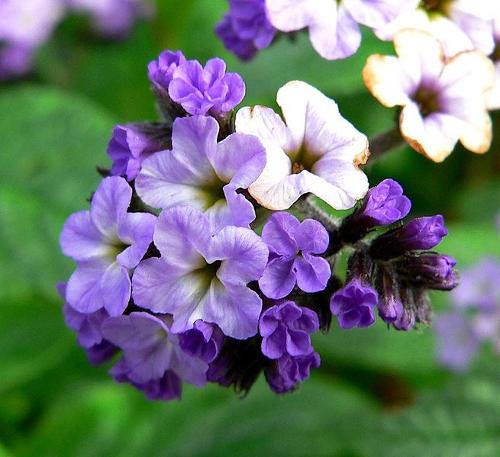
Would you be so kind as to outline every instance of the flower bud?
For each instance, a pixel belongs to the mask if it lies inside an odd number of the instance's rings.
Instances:
[[[385,260],[401,256],[409,251],[430,249],[440,243],[442,239],[448,232],[444,224],[444,217],[439,215],[428,217],[422,217],[414,219],[401,227],[390,231],[380,236],[372,242],[370,253],[374,258]]]
[[[383,266],[379,266],[377,269],[376,280],[376,288],[379,294],[379,298],[378,307],[379,315],[385,322],[389,324],[393,323],[400,318],[403,312],[403,305],[399,297],[395,280],[391,270]]]
[[[361,207],[350,216],[345,219],[340,229],[340,235],[342,240],[349,243],[353,243],[363,238],[373,227],[389,225],[402,219],[408,214],[411,208],[411,202],[403,193],[402,187],[395,181],[391,179],[385,179],[376,186],[369,190]]]

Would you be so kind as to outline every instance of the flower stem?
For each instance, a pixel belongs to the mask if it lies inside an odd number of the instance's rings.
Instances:
[[[370,154],[369,158],[368,163],[372,162],[372,163],[387,153],[403,145],[405,141],[401,135],[399,128],[396,127],[377,135],[369,140],[369,144]]]

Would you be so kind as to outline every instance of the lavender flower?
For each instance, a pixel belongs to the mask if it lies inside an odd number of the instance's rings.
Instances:
[[[123,350],[123,356],[111,373],[121,382],[129,382],[144,391],[152,398],[175,397],[175,393],[180,393],[179,379],[200,387],[206,385],[206,373],[208,366],[205,362],[184,352],[179,346],[178,337],[171,333],[166,319],[143,312],[134,312],[129,315],[110,318],[103,323],[102,330],[105,338]]]
[[[493,86],[487,94],[487,105],[488,109],[492,110],[496,110],[500,109],[500,7],[497,3],[497,10],[496,14],[494,18],[493,27],[493,36],[495,44],[494,49],[490,57],[493,62],[495,66],[495,81]]]
[[[308,28],[310,40],[315,50],[323,57],[330,60],[345,58],[355,53],[359,47],[361,40],[361,32],[359,24],[375,28],[379,28],[392,21],[407,9],[409,5],[415,5],[416,0],[376,0],[342,0],[338,1],[330,0],[266,0],[269,20],[274,27],[283,32],[290,32]]]
[[[248,283],[259,279],[264,271],[268,256],[268,250],[263,241],[251,230],[234,226],[225,227],[212,237],[208,218],[196,209],[189,207],[177,207],[161,212],[154,233],[154,242],[163,257],[144,260],[137,268],[133,277],[133,298],[137,305],[157,313],[168,313],[173,315],[172,332],[177,333],[189,330],[198,319],[218,325],[225,335],[240,339],[245,339],[256,334],[262,302],[257,293],[247,287]]]
[[[216,58],[208,60],[204,68],[197,60],[186,61],[177,66],[173,74],[168,90],[169,95],[172,100],[181,105],[191,115],[204,115],[210,113],[217,115],[222,115],[230,111],[242,101],[245,93],[245,86],[241,77],[236,73],[226,73],[226,63],[221,59]]]
[[[367,161],[367,139],[340,115],[336,103],[308,84],[298,81],[293,81],[288,83],[278,91],[277,100],[287,124],[272,109],[260,106],[241,108],[236,115],[236,131],[257,136],[263,144],[266,150],[267,160],[266,167],[258,178],[249,188],[250,193],[260,205],[273,210],[289,209],[300,196],[310,192],[319,197],[335,209],[349,209],[366,194],[368,187],[367,177],[357,166]]]
[[[401,133],[410,146],[435,162],[441,162],[450,154],[459,140],[468,149],[476,153],[484,153],[490,148],[492,133],[492,125],[485,106],[485,93],[492,86],[494,79],[494,68],[490,60],[478,51],[464,52],[449,60],[445,59],[441,45],[436,39],[427,33],[415,30],[406,30],[397,34],[394,39],[395,46],[398,57],[376,55],[370,56],[363,70],[363,77],[366,85],[379,102],[388,107],[401,106],[400,125]]]
[[[472,324],[463,315],[456,313],[450,313],[438,316],[434,323],[434,327],[438,340],[438,351],[437,356],[439,363],[455,371],[465,371],[479,348],[479,339],[475,334]]]
[[[199,358],[207,363],[212,362],[218,355],[223,344],[224,336],[220,329],[215,325],[206,323],[201,320],[199,320],[194,323],[193,328],[179,334],[179,344],[183,351],[192,356]]]
[[[273,214],[263,228],[262,237],[268,246],[270,253],[269,261],[263,275],[259,281],[259,285],[263,293],[269,298],[278,299],[286,297],[292,291],[296,284],[302,290],[306,292],[317,292],[324,289],[331,275],[330,266],[325,259],[314,254],[321,254],[327,249],[329,241],[328,233],[320,223],[312,219],[306,219],[301,223],[293,216],[285,212],[279,212]]]
[[[287,355],[293,357],[304,356],[314,352],[309,334],[316,332],[319,328],[319,322],[317,314],[313,311],[307,308],[298,306],[292,301],[285,301],[269,308],[263,312],[260,318],[259,329],[260,334],[263,338],[261,348],[264,355],[271,359],[278,359]]]
[[[125,180],[119,177],[110,177],[103,180],[93,196],[90,211],[83,211],[73,214],[65,223],[60,240],[61,247],[65,255],[72,257],[78,264],[67,285],[66,300],[74,309],[81,313],[92,313],[104,308],[112,317],[123,313],[128,304],[131,291],[130,273],[138,264],[146,252],[152,240],[153,230],[156,217],[150,214],[127,212],[132,196],[132,190]]]
[[[111,170],[111,175],[120,175],[125,176],[128,181],[134,180],[140,171],[142,162],[155,152],[168,148],[171,142],[170,139],[171,131],[164,124],[156,123],[146,123],[142,124],[118,125],[113,129],[113,135],[109,143],[107,151],[113,162]]]
[[[69,0],[69,8],[82,13],[90,15],[94,29],[101,35],[107,38],[114,39],[121,39],[125,37],[129,34],[137,19],[147,19],[152,15],[153,11],[152,4],[144,0]]]
[[[333,314],[337,317],[340,327],[344,329],[350,329],[356,327],[367,327],[371,325],[375,322],[375,317],[374,310],[378,302],[378,296],[375,290],[366,283],[362,283],[359,279],[355,278],[338,291],[333,294],[330,304],[330,308]]]
[[[275,35],[276,31],[269,21],[267,15],[265,0],[229,0],[230,9],[216,28],[216,33],[222,40],[227,49],[234,53],[243,60],[248,60],[252,58],[258,50],[268,47],[271,43]]]
[[[377,306],[379,315],[383,321],[388,324],[392,324],[402,318],[404,308],[398,293],[398,284],[396,279],[392,273],[389,266],[379,265],[378,267],[377,284],[377,289],[379,296],[379,300]]]
[[[320,365],[320,357],[318,353],[314,352],[307,355],[295,357],[285,355],[265,369],[265,373],[266,379],[271,389],[277,393],[285,393],[296,388],[297,384],[306,380],[309,377],[311,368],[318,368]]]
[[[367,234],[369,230],[377,226],[389,225],[402,219],[408,214],[411,208],[411,202],[403,193],[402,187],[395,181],[391,179],[385,179],[376,186],[370,189],[365,197],[362,206],[351,215],[343,221],[340,231],[342,240],[349,242],[355,242],[362,238]]]
[[[431,249],[441,242],[442,238],[446,236],[448,232],[444,224],[444,218],[440,215],[435,216],[415,218],[403,226],[385,233],[373,241],[370,251],[372,256],[378,259],[388,259],[400,256],[409,251]]]
[[[265,152],[258,139],[249,135],[237,134],[230,135],[221,142],[217,143],[219,128],[217,121],[211,117],[201,116],[187,117],[174,120],[172,136],[172,150],[155,154],[144,162],[140,173],[136,180],[136,189],[139,195],[146,204],[164,209],[182,205],[188,205],[204,211],[210,221],[211,231],[214,232],[227,225],[246,227],[256,218],[253,206],[237,189],[247,189],[251,183],[255,181],[265,166]]]
[[[174,72],[178,66],[186,62],[186,59],[181,51],[174,51],[166,50],[161,53],[158,59],[151,61],[148,65],[148,76],[154,88],[167,94],[169,85],[172,80]]]

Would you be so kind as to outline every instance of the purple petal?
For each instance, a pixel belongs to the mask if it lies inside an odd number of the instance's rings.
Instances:
[[[131,282],[127,269],[114,262],[105,271],[100,281],[100,292],[106,311],[112,316],[117,316],[122,315],[128,305],[131,293]]]
[[[297,228],[294,233],[294,236],[298,249],[304,252],[314,254],[322,254],[328,247],[329,241],[329,237],[328,233],[321,223],[312,219],[305,219]]]
[[[292,356],[297,356],[306,355],[314,350],[311,344],[311,340],[309,336],[306,332],[293,330],[289,330],[287,334],[286,346],[288,354]]]
[[[298,287],[305,292],[316,292],[324,290],[331,275],[331,271],[329,263],[323,258],[304,253],[303,253],[302,257],[297,257],[294,262],[294,268],[296,275]]]
[[[268,246],[270,251],[270,252],[285,256],[295,256],[298,250],[298,248],[293,236],[300,224],[300,223],[295,217],[288,213],[284,212],[278,212],[273,214],[265,225],[262,232],[262,237]]]
[[[271,359],[278,359],[284,355],[284,349],[288,338],[286,329],[283,325],[279,325],[273,333],[262,340],[261,347],[262,353],[267,357]]]
[[[270,261],[266,267],[262,276],[259,280],[259,286],[264,294],[269,298],[278,299],[283,298],[290,294],[294,287],[296,282],[296,275],[293,269],[294,263],[293,259],[289,260],[279,257]]]
[[[153,238],[153,233],[156,221],[155,215],[144,213],[127,213],[125,217],[120,221],[118,228],[118,233],[121,240],[131,245],[117,256],[118,263],[126,268],[131,269],[138,265],[146,252]]]

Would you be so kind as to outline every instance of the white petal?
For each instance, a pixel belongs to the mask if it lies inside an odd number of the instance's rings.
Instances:
[[[273,26],[282,31],[287,32],[299,30],[307,27],[316,20],[316,18],[321,11],[328,10],[334,2],[330,0],[266,0],[266,6],[269,19]]]
[[[490,110],[496,110],[500,109],[500,61],[496,65],[496,74],[495,83],[492,88],[487,94],[487,108]]]

